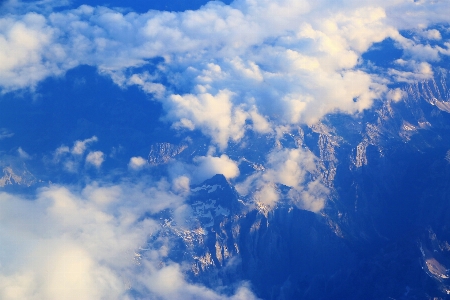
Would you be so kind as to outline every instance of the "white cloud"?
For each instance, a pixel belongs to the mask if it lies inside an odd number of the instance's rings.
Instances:
[[[0,128],[0,140],[14,136],[14,133],[13,133],[8,130],[4,128]]]
[[[282,184],[293,187],[298,186],[304,182],[306,173],[309,172],[313,172],[316,170],[315,157],[311,152],[300,149],[288,149],[284,150],[271,152],[268,157],[268,163],[271,168],[264,173],[263,178],[269,181],[282,183]]]
[[[419,28],[423,29],[429,27],[433,24],[448,24],[448,18],[446,17],[446,13],[450,8],[450,2],[443,0],[407,1],[404,0],[400,1],[391,1],[387,6],[387,12],[389,16],[389,22],[399,30],[405,30]]]
[[[20,147],[19,147],[17,151],[18,151],[19,157],[23,159],[31,159],[31,156],[25,151]]]
[[[101,166],[104,161],[104,153],[100,151],[95,151],[93,152],[89,152],[87,156],[86,157],[86,164],[89,164],[98,168]]]
[[[425,39],[430,40],[441,40],[442,38],[441,32],[436,29],[432,29],[428,30],[425,30],[418,33],[423,36]]]
[[[404,51],[404,56],[409,60],[419,61],[426,62],[435,62],[440,60],[440,52],[441,48],[437,46],[432,46],[428,44],[418,44],[409,39],[403,38],[398,38],[397,40],[403,49]]]
[[[237,184],[236,188],[239,193],[245,195],[252,194],[255,201],[269,207],[273,208],[280,199],[280,195],[275,184],[282,184],[292,188],[288,195],[291,201],[299,207],[306,210],[317,212],[324,208],[330,190],[324,186],[317,168],[317,159],[314,154],[307,150],[300,148],[297,149],[290,149],[274,150],[268,154],[264,172],[259,172],[245,179],[244,182]]]
[[[157,83],[152,82],[152,81],[158,79],[154,77],[149,75],[149,73],[145,72],[142,74],[133,74],[128,80],[127,85],[131,86],[132,85],[136,85],[142,88],[142,89],[145,93],[152,94],[157,98],[159,98],[159,99],[163,97],[165,92],[165,88],[163,84]]]
[[[343,1],[338,4],[328,1],[261,1],[257,2],[238,0],[228,6],[213,1],[198,10],[177,13],[152,11],[144,14],[126,13],[102,7],[82,6],[76,9],[51,14],[15,15],[3,19],[6,45],[10,47],[15,41],[7,35],[7,29],[23,22],[26,34],[35,29],[46,36],[28,47],[29,55],[39,58],[34,62],[19,58],[14,65],[5,65],[12,78],[21,76],[17,71],[34,64],[40,75],[29,81],[30,85],[50,74],[58,74],[75,65],[86,64],[96,66],[101,72],[111,75],[114,81],[121,86],[137,85],[161,101],[166,112],[166,119],[172,121],[174,128],[200,131],[212,139],[223,153],[230,142],[240,142],[248,129],[263,134],[272,134],[281,126],[317,123],[324,115],[338,111],[353,114],[371,107],[374,100],[385,98],[395,101],[401,99],[401,91],[388,89],[387,82],[407,82],[432,78],[433,74],[432,63],[439,60],[445,49],[403,37],[398,30],[411,29],[423,39],[439,40],[440,32],[428,27],[436,20],[447,22],[443,12],[448,5],[443,2],[380,1],[375,4],[371,1]],[[322,193],[319,183],[291,182],[294,178],[301,179],[310,171],[303,158],[309,156],[303,153],[298,161],[285,165],[293,151],[284,157],[277,168],[272,161],[276,154],[269,156],[269,168],[262,181],[286,184],[313,195]],[[395,67],[387,70],[388,80],[361,68],[361,55],[375,43],[389,37],[404,49],[404,57],[396,62]],[[194,181],[202,180],[221,172],[228,178],[235,178],[239,173],[237,165],[225,156],[215,157],[211,155],[196,158],[193,166],[183,165],[175,177],[187,175]],[[69,171],[78,169],[76,155],[83,155],[88,143],[94,142],[94,138],[76,142],[73,148],[61,147],[55,155],[74,155],[63,163]],[[150,71],[134,72],[133,67],[143,67],[150,58],[163,57]],[[48,44],[60,50],[60,56],[48,57],[43,54]],[[131,158],[129,165],[130,169],[139,169],[143,164],[143,159]],[[14,83],[0,82],[7,89],[14,89]],[[169,84],[165,87],[159,82],[164,77]],[[190,175],[194,169],[200,171],[194,176]],[[299,193],[305,200],[309,195]],[[415,16],[418,20],[411,21],[410,16]],[[39,62],[45,62],[45,69]]]
[[[418,81],[424,80],[431,79],[434,73],[430,64],[426,62],[419,62],[412,60],[408,61],[402,60],[404,59],[399,59],[394,62],[400,67],[397,69],[389,69],[388,74],[392,76],[397,82],[405,82],[412,83]]]
[[[229,90],[223,90],[214,95],[206,93],[195,95],[172,95],[166,105],[170,105],[168,117],[173,120],[181,120],[173,124],[177,128],[181,128],[185,127],[192,130],[198,127],[207,135],[211,136],[216,143],[222,148],[226,148],[229,139],[237,141],[242,138],[244,134],[244,125],[248,115],[239,107],[233,107],[231,99],[233,95]]]
[[[265,183],[254,194],[253,196],[256,202],[272,208],[275,207],[276,203],[279,201],[280,197],[275,185],[269,183]]]
[[[137,157],[132,157],[129,162],[128,166],[133,170],[138,170],[143,168],[147,163],[146,159],[143,158],[139,156]]]
[[[59,147],[54,151],[52,159],[53,163],[57,164],[61,163],[65,171],[73,173],[77,173],[80,165],[85,158],[86,165],[91,165],[96,167],[100,167],[104,160],[104,153],[100,151],[90,151],[86,157],[84,158],[84,154],[91,143],[98,141],[98,137],[94,136],[84,140],[76,140],[71,148],[67,146],[63,145]]]
[[[249,111],[250,118],[252,122],[253,126],[253,130],[259,133],[271,133],[272,129],[269,121],[263,116],[258,113],[256,106],[252,106],[254,107]]]
[[[449,1],[362,1],[346,0],[338,2],[323,0],[319,1],[297,0],[255,1],[238,0],[229,5],[213,1],[195,11],[175,12],[151,11],[141,14],[102,7],[82,6],[78,8],[51,13],[45,10],[21,13],[27,6],[8,1],[6,5],[11,13],[0,16],[0,85],[4,91],[33,86],[48,76],[57,76],[80,64],[95,66],[102,73],[109,74],[116,83],[123,87],[136,85],[162,102],[166,115],[175,128],[200,131],[209,137],[223,153],[230,142],[240,142],[248,129],[263,134],[273,134],[278,127],[300,124],[314,124],[327,114],[337,112],[355,114],[371,107],[376,99],[398,100],[400,95],[387,87],[388,82],[406,82],[428,79],[433,76],[432,64],[448,53],[448,49],[430,44],[427,40],[440,41],[442,34],[430,26],[437,23],[448,24]],[[404,50],[404,57],[393,67],[378,75],[370,73],[362,64],[361,57],[373,44],[390,37]],[[89,144],[97,140],[95,136],[90,139],[77,141],[73,147],[62,146],[55,153],[55,161],[61,161],[67,170],[75,172]],[[239,171],[221,157],[216,168],[209,157],[209,165],[197,158],[197,168],[204,168],[204,174],[225,173],[228,178],[234,178]],[[398,30],[408,30],[421,38],[405,38]],[[143,162],[132,158],[129,167],[139,169]],[[157,63],[148,61],[155,57],[163,58]],[[49,8],[56,4],[51,0]],[[136,72],[135,67],[144,68]]]
[[[66,146],[65,147],[64,145],[59,147],[55,150],[54,155],[55,160],[58,160],[60,156],[64,155],[65,154],[70,152],[70,148]]]
[[[89,197],[85,198],[62,187],[57,187],[41,190],[33,202],[3,193],[0,197],[4,209],[1,216],[2,230],[0,240],[9,245],[0,252],[2,282],[10,282],[0,288],[1,299],[76,299],[80,297],[84,299],[115,298],[124,296],[126,292],[125,278],[121,278],[120,272],[133,267],[133,259],[132,254],[135,249],[146,242],[148,234],[158,229],[157,224],[150,220],[137,221],[140,216],[127,207],[130,203],[121,205],[123,211],[116,211],[114,207],[123,197],[115,186],[93,191],[95,187],[89,186],[83,191]],[[90,196],[94,194],[108,198],[109,205],[99,205]],[[8,217],[9,213],[15,213],[15,218]],[[145,199],[135,199],[141,202]],[[136,202],[143,208],[142,203]]]
[[[82,155],[85,151],[87,147],[88,144],[98,141],[98,138],[95,136],[92,137],[84,140],[77,140],[71,150],[71,153],[75,155]]]
[[[190,181],[189,177],[185,176],[179,176],[174,179],[172,183],[172,189],[175,193],[179,194],[186,195],[190,192]]]
[[[192,176],[195,182],[200,182],[212,177],[217,174],[223,174],[227,179],[231,179],[239,176],[239,169],[237,163],[224,154],[219,157],[213,156],[199,156],[194,158],[193,160],[196,165],[192,172]]]
[[[447,49],[441,48],[439,49],[441,54],[450,56],[450,42],[445,42],[444,45],[446,48]]]
[[[181,273],[180,265],[170,265],[158,270],[156,270],[147,276],[144,283],[146,287],[154,293],[154,295],[163,299],[187,299],[192,300],[196,299],[213,300],[223,300],[227,299],[232,300],[253,300],[258,299],[250,290],[246,284],[242,285],[237,289],[235,294],[229,297],[217,293],[202,286],[188,284],[184,279]]]
[[[197,184],[218,174],[222,174],[226,179],[233,179],[239,176],[240,173],[238,163],[225,154],[218,156],[214,156],[215,148],[211,147],[206,156],[197,156],[193,158],[191,163],[174,161],[170,164],[168,169],[170,176],[172,179],[172,190],[182,194],[188,195],[190,183]]]
[[[144,216],[148,212],[154,213],[166,208],[175,208],[181,206],[184,199],[168,191],[166,183],[149,184],[144,182],[135,184],[124,183],[114,185],[102,185],[95,183],[85,186],[81,191],[60,186],[54,186],[39,190],[34,199],[26,199],[6,193],[0,193],[0,201],[2,208],[0,215],[0,241],[3,245],[0,250],[0,298],[5,300],[20,299],[133,299],[128,292],[130,286],[136,291],[150,298],[157,297],[164,299],[171,299],[185,295],[184,299],[229,299],[204,287],[193,285],[186,281],[179,265],[173,263],[161,268],[157,266],[167,254],[167,243],[161,248],[148,244],[149,236],[157,232],[160,227],[156,221]],[[253,297],[249,289],[243,286],[234,297],[246,295]],[[140,247],[151,248],[136,260],[136,253]]]
[[[397,102],[401,100],[405,97],[406,97],[406,92],[398,88],[391,90],[387,93],[387,99],[392,101]]]
[[[215,144],[225,149],[229,141],[239,141],[249,129],[262,133],[271,133],[280,122],[313,124],[326,114],[338,111],[353,114],[368,108],[387,91],[386,81],[359,68],[360,57],[372,44],[391,37],[403,47],[405,56],[420,63],[439,60],[445,49],[404,38],[399,33],[399,29],[413,29],[424,38],[438,40],[441,33],[435,29],[426,29],[435,22],[448,23],[446,12],[450,4],[445,1],[412,2],[407,0],[370,2],[345,0],[338,4],[328,1],[286,0],[258,2],[239,0],[227,5],[212,1],[197,11],[171,12],[125,13],[103,7],[80,6],[79,8],[50,14],[46,12],[3,15],[0,24],[0,59],[3,70],[0,85],[5,91],[34,85],[45,77],[63,74],[66,70],[81,64],[96,66],[103,73],[110,74],[115,82],[122,86],[137,85],[163,102],[168,118],[177,128],[198,129],[212,138]],[[148,59],[162,56],[165,60],[157,64],[153,73],[145,70],[135,74],[132,68],[144,66]],[[405,71],[393,69],[391,79],[404,81],[408,74],[396,74]],[[170,84],[170,90],[159,82],[163,76]]]
[[[61,64],[66,64],[65,60],[66,58],[64,51],[61,46],[55,43],[54,39],[55,29],[49,26],[45,17],[35,13],[28,13],[22,16],[8,15],[0,19],[0,85],[6,91],[17,88],[29,87],[33,87],[41,80],[49,76],[63,74],[62,70],[57,66]]]

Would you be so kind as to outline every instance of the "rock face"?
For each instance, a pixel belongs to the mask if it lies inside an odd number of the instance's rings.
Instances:
[[[9,186],[14,186],[29,187],[37,183],[37,181],[33,174],[30,173],[24,166],[22,167],[14,168],[8,165],[9,166],[3,166],[2,173],[3,177],[0,177],[0,189]]]
[[[179,145],[175,145],[170,143],[157,143],[152,145],[148,157],[148,161],[150,165],[155,166],[167,163],[173,158],[178,155],[186,149],[187,145],[183,144]]]
[[[220,272],[222,278],[227,271],[221,271],[230,267],[234,259],[239,257],[240,250],[239,246],[240,218],[245,216],[245,206],[239,199],[237,192],[232,188],[223,175],[217,175],[199,185],[192,187],[190,196],[186,206],[177,212],[163,212],[167,216],[164,220],[164,231],[160,234],[174,237],[178,246],[172,249],[171,258],[176,258],[181,262],[189,261],[190,267],[188,273],[195,278],[214,284],[218,278]]]
[[[212,287],[217,286],[218,282],[222,285],[231,286],[239,280],[250,280],[262,298],[281,297],[292,299],[300,297],[315,299],[320,291],[312,287],[325,278],[331,277],[337,270],[355,264],[356,258],[347,246],[345,240],[335,235],[324,218],[311,212],[301,210],[287,203],[280,205],[277,209],[265,214],[244,204],[235,190],[222,175],[218,175],[192,188],[188,207],[179,215],[175,212],[164,219],[164,230],[160,235],[177,237],[177,245],[169,256],[182,262],[190,262],[189,276],[192,280],[201,282]]]
[[[19,176],[15,174],[13,170],[9,167],[5,167],[4,169],[3,167],[3,177],[0,178],[0,187],[5,187],[6,185],[21,184],[22,182],[22,177]]]

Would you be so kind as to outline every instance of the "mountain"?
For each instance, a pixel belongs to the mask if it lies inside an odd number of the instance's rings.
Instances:
[[[10,190],[28,188],[42,182],[42,180],[38,180],[28,169],[25,163],[22,162],[14,157],[10,156],[4,156],[2,160],[0,160],[0,188]]]
[[[236,147],[228,153],[241,160],[241,168],[246,175],[265,170],[263,159],[254,154],[254,148],[295,146],[309,149],[320,159],[317,163],[321,179],[331,191],[331,199],[320,213],[309,212],[298,207],[288,197],[290,187],[279,184],[275,187],[282,198],[273,209],[261,206],[250,195],[241,196],[223,175],[217,175],[199,184],[191,186],[190,195],[183,212],[165,212],[163,235],[176,237],[176,245],[169,256],[179,262],[189,263],[186,273],[192,281],[211,287],[222,285],[230,287],[242,280],[249,281],[258,296],[264,299],[428,299],[444,299],[450,291],[449,269],[450,265],[450,192],[448,183],[450,179],[450,145],[449,80],[446,70],[441,69],[433,79],[401,86],[406,96],[401,102],[384,101],[359,116],[330,115],[317,125],[300,127],[297,132],[288,133],[279,141],[271,139],[253,141],[253,145],[244,149]],[[173,156],[183,147],[158,147],[161,160]],[[150,163],[157,160],[154,156],[156,149],[152,146]]]
[[[160,164],[164,164],[168,162],[173,158],[182,152],[188,147],[184,144],[179,145],[175,145],[170,143],[157,143],[153,145],[152,144],[150,152],[148,156],[148,161],[150,165],[156,166]]]
[[[450,289],[450,217],[450,129],[450,80],[447,69],[437,68],[432,79],[397,85],[403,95],[402,101],[380,100],[371,108],[355,116],[339,113],[330,114],[312,125],[299,125],[279,133],[263,135],[250,131],[239,142],[230,142],[225,157],[214,156],[215,148],[208,147],[210,140],[198,131],[166,137],[168,125],[141,127],[146,121],[136,119],[137,129],[130,128],[124,135],[117,131],[117,144],[113,136],[109,136],[106,144],[98,143],[105,135],[94,136],[74,143],[54,144],[55,151],[42,137],[50,137],[62,127],[49,127],[47,133],[37,134],[36,150],[43,155],[43,159],[36,159],[26,154],[2,154],[0,184],[1,190],[25,192],[43,186],[45,181],[75,183],[81,175],[89,181],[102,180],[120,181],[123,175],[119,167],[134,150],[121,145],[137,145],[146,165],[140,172],[151,178],[172,178],[189,171],[195,174],[187,190],[182,193],[182,205],[144,213],[146,217],[158,222],[160,229],[149,237],[147,245],[138,251],[137,256],[143,259],[151,249],[167,248],[167,255],[161,258],[160,267],[178,263],[188,282],[232,295],[241,282],[246,282],[259,298],[268,299],[445,299]],[[106,128],[117,116],[116,108],[104,109],[105,119],[77,120],[73,114],[75,131],[79,131],[87,121],[96,125],[85,128]],[[205,173],[205,161],[227,169],[227,159],[237,162],[239,173],[209,175]],[[322,208],[313,212],[298,200],[305,191],[316,197],[323,195],[327,199]],[[32,114],[33,106],[21,110],[20,106],[6,99],[3,104],[8,104],[18,119],[31,115],[34,121],[49,117],[46,113]],[[88,161],[88,155],[106,146],[112,150],[101,155],[108,162],[98,169]],[[123,99],[137,92],[124,90],[118,94],[118,105],[126,112]],[[291,163],[284,168],[276,158],[280,155],[291,155]],[[260,199],[273,192],[279,199],[271,204]],[[80,115],[84,104],[98,111],[88,98],[85,104],[80,100],[77,104]],[[285,179],[292,171],[301,184]],[[10,134],[2,142],[13,145],[15,136]],[[70,94],[72,87],[67,86],[68,92],[61,88],[60,94]],[[106,99],[100,99],[97,104],[106,108]],[[318,191],[308,190],[307,186],[319,186]],[[24,138],[18,142],[31,149]],[[19,132],[27,129],[18,127],[11,130]],[[140,173],[134,173],[132,180],[137,180]],[[49,99],[46,107],[56,100]],[[298,170],[291,167],[300,164]]]

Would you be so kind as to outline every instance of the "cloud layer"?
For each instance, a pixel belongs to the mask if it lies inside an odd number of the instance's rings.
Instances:
[[[160,224],[155,220],[143,216],[147,213],[155,213],[167,208],[174,208],[181,205],[183,198],[171,192],[165,182],[151,183],[142,181],[138,184],[122,183],[114,185],[89,184],[81,189],[53,186],[39,190],[34,199],[26,199],[6,193],[0,193],[0,201],[2,208],[0,215],[0,241],[3,245],[0,251],[0,299],[8,299],[133,299],[137,298],[180,299],[227,299],[229,298],[203,287],[190,284],[185,280],[181,266],[172,262],[161,266],[161,261],[167,260],[168,241],[161,241],[158,247],[148,243],[149,237],[160,229]],[[241,286],[230,299],[254,299],[253,295],[246,286]],[[140,296],[131,296],[130,289]],[[146,248],[145,252],[138,250]]]
[[[199,129],[223,149],[231,141],[238,142],[249,128],[260,133],[268,133],[281,124],[313,124],[326,114],[338,111],[353,114],[370,107],[374,100],[385,97],[389,81],[404,81],[428,78],[432,72],[427,63],[449,53],[448,43],[444,41],[439,45],[430,45],[426,40],[442,40],[441,33],[436,29],[426,29],[435,22],[448,23],[445,13],[450,7],[447,1],[379,1],[375,4],[369,1],[311,1],[303,0],[255,1],[237,0],[228,6],[218,2],[211,2],[196,11],[174,12],[150,11],[144,14],[126,13],[104,7],[81,6],[75,9],[54,13],[37,13],[11,14],[3,16],[0,23],[0,85],[4,91],[33,86],[48,76],[59,76],[69,69],[82,64],[94,65],[103,73],[111,75],[115,82],[123,86],[137,85],[163,102],[169,120],[178,128]],[[409,63],[397,62],[397,67],[389,70],[387,79],[369,72],[362,65],[361,56],[371,45],[391,37],[403,51]],[[158,57],[165,59],[149,70],[135,73],[133,68],[147,65],[149,60]],[[413,30],[421,40],[406,38],[398,30]]]

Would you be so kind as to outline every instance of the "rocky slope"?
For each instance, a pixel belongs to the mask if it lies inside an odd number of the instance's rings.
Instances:
[[[450,179],[450,108],[447,71],[439,70],[434,79],[403,86],[406,97],[397,104],[391,101],[379,102],[375,108],[355,118],[343,115],[331,115],[320,123],[310,127],[303,127],[279,140],[254,140],[252,146],[244,150],[236,148],[235,154],[242,162],[241,169],[248,168],[246,175],[266,169],[253,147],[303,147],[311,150],[320,158],[317,165],[323,183],[332,191],[326,208],[318,214],[299,209],[286,198],[282,199],[274,209],[267,211],[260,209],[251,199],[240,196],[223,176],[218,175],[192,188],[190,199],[181,219],[173,213],[165,220],[165,235],[177,237],[178,246],[170,256],[181,261],[191,261],[187,273],[192,280],[212,286],[219,284],[230,286],[241,280],[249,280],[259,297],[266,299],[407,299],[445,298],[448,290],[448,273],[450,254],[450,191],[448,183]],[[170,151],[159,151],[168,157],[179,151],[172,147]],[[289,188],[279,185],[280,193]]]

